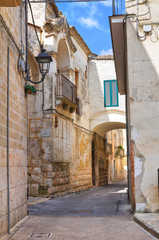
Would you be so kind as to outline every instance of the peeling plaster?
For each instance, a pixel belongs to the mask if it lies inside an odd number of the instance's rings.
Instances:
[[[135,177],[139,176],[142,172],[143,163],[142,159],[138,157],[134,157],[135,169]]]
[[[135,140],[140,136],[140,131],[134,128],[133,128],[131,132],[131,136],[132,140],[136,141]]]
[[[145,210],[146,206],[146,204],[144,203],[136,203],[136,211],[139,212],[143,212]]]

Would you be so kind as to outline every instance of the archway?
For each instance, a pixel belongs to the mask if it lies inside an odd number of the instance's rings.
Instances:
[[[93,123],[94,127],[91,131],[95,132],[96,137],[96,141],[93,140],[92,147],[92,175],[93,182],[96,186],[104,184],[103,183],[107,184],[114,181],[123,180],[127,178],[127,171],[126,166],[127,168],[126,147],[126,127],[125,118],[122,113],[112,112],[111,116],[105,113],[98,115],[98,117],[93,119]],[[111,140],[106,137],[106,134],[111,135],[112,133]],[[105,138],[106,144],[104,145],[105,149],[104,150],[102,146],[103,144]],[[119,138],[122,138],[122,141],[119,141]],[[109,120],[113,119],[114,118],[114,122]],[[94,172],[96,177],[93,177]],[[104,116],[106,120],[104,123]],[[124,144],[123,141],[123,136],[124,138]],[[112,118],[112,116],[116,116],[115,117]]]

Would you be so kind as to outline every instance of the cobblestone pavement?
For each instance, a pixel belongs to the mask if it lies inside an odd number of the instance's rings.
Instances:
[[[133,216],[131,215],[127,201],[126,188],[126,184],[119,182],[120,183],[115,183],[105,187],[94,188],[83,192],[74,194],[56,199],[51,199],[32,206],[29,203],[29,218],[10,239],[13,240],[35,240],[39,239],[44,240],[74,240],[78,239],[91,240],[147,240],[156,239],[149,234],[133,221]]]

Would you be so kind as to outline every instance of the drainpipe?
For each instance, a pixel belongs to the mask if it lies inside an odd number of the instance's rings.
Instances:
[[[25,62],[26,60],[25,69],[27,82],[29,79],[28,64],[28,24],[27,26],[28,22],[28,14],[27,10],[28,12],[27,5],[27,0],[25,0],[25,36],[26,34],[25,39]]]
[[[9,174],[9,77],[10,77],[9,75],[10,63],[9,59],[10,55],[10,50],[8,46],[7,59],[7,197],[8,213],[8,234],[10,234],[10,191]]]
[[[125,83],[126,101],[125,100],[126,106],[126,117],[127,141],[127,162],[128,172],[127,170],[128,178],[128,198],[129,202],[132,202],[132,181],[131,170],[132,172],[131,165],[131,153],[130,136],[130,111],[129,94],[129,89],[127,73],[127,47],[126,30],[126,18],[125,18],[123,23],[124,33],[124,50],[125,48],[124,54],[124,58],[125,74],[124,72]]]
[[[128,185],[128,197],[129,203],[131,200],[130,181],[130,177],[131,163],[130,165],[131,158],[130,141],[130,113],[129,96],[128,80],[127,75],[127,51],[126,34],[126,17],[123,22],[124,41],[124,67],[125,65],[124,78],[125,85],[126,99],[125,103],[126,105],[126,122],[127,144],[127,165]]]

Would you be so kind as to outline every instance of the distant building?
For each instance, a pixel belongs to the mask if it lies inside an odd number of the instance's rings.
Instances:
[[[107,168],[107,183],[118,180],[123,180],[127,174],[127,168],[126,170],[127,161],[122,149],[126,148],[126,131],[125,100],[125,96],[121,96],[118,91],[118,88],[116,76],[114,63],[114,59],[112,55],[108,55],[106,56],[90,56],[89,61],[89,74],[88,72],[89,80],[89,87],[90,109],[90,127],[93,132],[95,132],[101,136],[106,138],[107,143],[106,152],[106,156],[105,160]],[[100,182],[100,176],[98,179],[98,167],[101,169],[98,162],[98,159],[95,160],[96,171],[95,172],[96,184]],[[118,150],[119,145],[121,149],[122,151]]]

